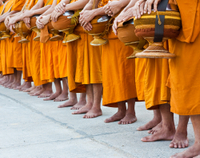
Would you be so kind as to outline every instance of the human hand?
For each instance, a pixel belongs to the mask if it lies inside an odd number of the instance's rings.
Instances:
[[[144,12],[150,14],[152,10],[152,4],[154,8],[154,12],[156,12],[157,11],[158,3],[162,0],[147,0],[144,7]],[[143,0],[139,0],[141,1]]]
[[[119,11],[120,13],[121,8],[118,1],[109,1],[107,5],[104,6],[105,15],[106,14],[109,16],[113,16],[117,14]]]
[[[25,17],[23,20],[26,26],[29,28],[31,27],[30,22],[30,17]]]
[[[92,30],[92,26],[90,22],[93,18],[94,20],[95,15],[94,14],[95,9],[93,10],[86,10],[81,12],[80,15],[79,22],[80,24],[85,30],[90,31]]]
[[[40,29],[44,28],[45,25],[49,22],[50,16],[41,16],[37,19],[36,24],[38,29]]]
[[[57,6],[56,4],[55,11],[58,12],[59,12],[63,14],[65,13],[65,8],[66,4],[62,2],[60,2]]]
[[[53,13],[51,15],[51,20],[55,22],[56,22],[59,16],[63,14],[60,12],[53,11]]]
[[[8,28],[9,28],[9,24],[10,16],[7,16],[4,21],[5,26]],[[2,22],[3,22],[3,21],[2,20]]]

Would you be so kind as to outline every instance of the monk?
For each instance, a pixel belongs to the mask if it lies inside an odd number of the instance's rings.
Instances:
[[[7,76],[8,77],[4,79],[6,80],[3,80],[1,84],[4,86],[6,86],[13,82],[14,80],[14,70],[13,68],[9,68],[7,65],[7,55],[8,47],[7,47],[9,39],[4,39],[6,40],[1,40],[1,56],[2,70],[2,74]],[[0,23],[4,21],[6,17],[13,14],[17,12],[18,11],[11,11],[13,2],[12,0],[8,1],[5,5],[5,9],[3,13],[0,17]]]
[[[14,69],[14,80],[10,84],[6,84],[7,89],[8,88],[17,89],[17,87],[21,85],[21,81],[22,67],[22,48],[21,44],[18,43],[19,37],[17,38],[11,37],[13,38],[9,38],[7,42],[8,42],[7,61],[7,66]],[[21,0],[19,1],[13,1],[14,4],[11,9],[11,13],[12,11],[16,11],[6,17],[5,22],[6,27],[8,26],[7,23],[8,20],[10,16],[15,13],[21,11],[21,10],[25,3],[25,0]],[[15,35],[10,35],[13,36]]]
[[[82,117],[85,118],[92,118],[97,117],[102,115],[102,112],[100,106],[101,102],[102,88],[102,82],[101,61],[101,48],[99,47],[93,47],[89,44],[92,40],[92,36],[89,35],[85,33],[83,33],[81,37],[82,40],[84,40],[84,46],[85,44],[83,55],[84,59],[82,64],[83,66],[83,75],[78,77],[82,77],[76,80],[83,85],[86,85],[86,90],[87,104],[79,109],[78,111],[73,112],[73,114],[78,114],[87,113]],[[82,24],[89,24],[89,21],[90,21],[95,17],[92,15],[91,8],[92,10],[91,2],[89,2],[84,8],[80,15],[79,21],[83,28],[85,29],[85,25]],[[85,22],[85,18],[89,15],[90,17],[88,22]],[[83,50],[80,50],[80,54],[81,52]]]
[[[199,55],[197,52],[199,46],[200,40],[200,25],[199,21],[200,15],[200,3],[198,0],[190,1],[186,1],[176,0],[181,16],[182,24],[182,28],[179,35],[176,39],[170,40],[169,51],[177,56],[173,59],[171,59],[169,64],[170,66],[170,76],[171,98],[171,111],[174,113],[179,114],[179,116],[185,116],[190,117],[193,126],[195,138],[195,143],[190,147],[186,150],[181,153],[176,154],[171,157],[173,158],[181,158],[186,157],[184,158],[195,157],[200,157],[200,133],[199,122],[200,124],[199,97],[195,95],[199,93],[199,81],[200,77],[197,69],[199,66],[198,58],[199,60]],[[190,65],[188,68],[188,63]]]
[[[53,42],[47,40],[49,39],[46,39],[46,41],[42,41],[40,42],[45,42],[41,44],[41,63],[42,63],[41,67],[42,79],[53,80],[51,81],[55,80],[56,91],[57,92],[49,96],[49,98],[43,100],[50,100],[59,101],[63,101],[68,99],[68,93],[67,78],[66,80],[67,75],[66,71],[63,71],[64,68],[60,66],[62,65],[64,66],[67,59],[67,56],[65,56],[66,48],[62,43],[61,41],[57,41]],[[37,23],[36,23],[38,28],[42,29],[43,33],[46,28],[50,18],[50,16],[55,7],[57,3],[57,1],[55,0],[50,8],[37,19]],[[61,88],[60,80],[62,80],[63,84],[63,91]],[[44,60],[46,60],[46,63],[44,63]],[[61,63],[60,62],[64,64],[58,65]]]
[[[30,42],[27,44],[23,44],[23,77],[25,81],[27,81],[26,83],[30,85],[31,84],[30,81],[32,81],[32,77],[36,84],[37,86],[38,82],[37,80],[40,78],[36,75],[39,75],[34,73],[35,71],[38,72],[37,65],[36,67],[34,66],[39,64],[39,62],[35,61],[31,66],[31,60],[32,60],[36,59],[33,57],[29,57],[31,52],[32,53],[33,53],[31,49],[32,49],[33,46],[34,48],[34,44],[38,44],[36,43],[33,44],[31,37],[31,36],[28,36],[28,38]],[[13,17],[9,20],[10,28],[12,28],[16,22],[23,20],[28,27],[30,26],[30,16],[32,16],[30,12],[34,10],[38,9],[43,6],[43,0],[42,1],[38,1],[37,5],[34,5],[37,3],[34,1],[28,1],[26,6],[25,11],[21,12],[21,14],[17,16]],[[34,53],[35,51],[34,56],[37,56],[38,53],[36,53],[38,49],[38,45],[37,48],[35,48],[33,49]],[[34,13],[37,14],[38,14],[43,11],[44,12],[45,10],[43,9],[49,9],[47,8],[49,7],[45,8]],[[31,74],[31,68],[33,68],[32,71],[33,77]],[[35,95],[36,92],[33,91],[33,94],[30,95]],[[26,86],[26,85],[24,86],[28,88],[31,86]],[[21,90],[25,90],[26,91],[23,87]],[[38,88],[34,89],[37,90]],[[28,10],[31,9],[31,11]],[[31,35],[33,36],[35,35]]]
[[[147,59],[147,64],[146,68],[148,68],[145,73],[147,80],[148,78],[147,83],[145,89],[148,93],[145,92],[145,97],[146,105],[147,109],[152,109],[157,108],[158,105],[161,113],[162,120],[162,124],[158,124],[160,127],[159,131],[153,132],[153,135],[143,138],[142,137],[142,141],[153,141],[162,139],[167,140],[172,140],[173,138],[172,144],[171,142],[170,147],[174,147],[183,148],[188,146],[187,131],[187,126],[188,118],[184,118],[180,117],[179,122],[179,124],[175,135],[175,129],[173,121],[173,115],[169,110],[169,89],[167,89],[165,85],[166,85],[169,72],[168,67],[168,62],[164,59]],[[149,1],[146,1],[146,4],[141,0],[132,8],[133,12],[132,12],[134,17],[136,18],[140,18],[143,13],[149,13],[151,12],[149,8],[147,7],[151,8],[150,4],[153,4]],[[158,88],[150,94],[151,90],[156,89],[152,87],[154,85],[151,83],[152,77],[151,77],[156,71],[156,75],[153,75],[157,81],[160,80],[160,81],[156,83],[161,83],[160,86],[156,84],[156,87],[160,87],[160,92]],[[154,6],[154,11],[157,11],[157,7]],[[152,96],[156,94],[157,94],[157,99]],[[148,69],[152,69],[150,73]],[[154,4],[158,3],[156,2],[156,0]],[[181,133],[181,130],[185,130],[183,131]],[[161,68],[163,69],[159,69],[159,67]],[[183,134],[180,136],[178,135]],[[161,78],[162,75],[162,80]]]
[[[59,108],[71,106],[74,106],[70,109],[78,109],[85,105],[86,104],[85,93],[85,86],[80,85],[80,84],[75,82],[75,78],[81,78],[77,76],[82,76],[81,64],[83,59],[83,53],[81,52],[77,52],[83,48],[79,48],[84,45],[83,44],[84,40],[78,39],[79,40],[67,43],[67,67],[66,65],[67,71],[68,83],[69,87],[70,95],[69,101],[65,102],[64,104],[59,106]],[[69,5],[67,0],[61,2],[56,6],[54,11],[51,15],[52,23],[53,26],[56,26],[56,28],[59,28],[59,25],[62,25],[62,15],[65,11],[70,10],[74,10],[75,11],[81,9],[85,6],[88,1],[89,0],[85,0],[71,1]],[[82,28],[78,25],[75,30],[75,34],[82,35],[81,30],[80,32],[78,31]],[[76,93],[81,93],[79,101],[77,99]]]
[[[127,60],[127,57],[132,54],[132,49],[124,45],[117,37],[112,31],[112,29],[110,29],[109,33],[107,38],[109,39],[108,44],[102,45],[102,69],[103,91],[103,105],[113,107],[118,107],[118,112],[111,117],[105,120],[106,123],[117,121],[120,124],[127,124],[134,123],[137,119],[135,115],[134,104],[135,106],[135,98],[137,97],[136,92],[136,87],[134,78],[135,74],[135,67],[134,69],[135,61],[133,60]],[[97,14],[101,15],[106,14],[114,16],[121,11],[121,9],[125,7],[129,2],[129,0],[122,0],[120,1],[112,1],[105,5],[102,11]],[[128,104],[128,108],[126,111],[126,101]],[[112,71],[108,70],[112,69]]]

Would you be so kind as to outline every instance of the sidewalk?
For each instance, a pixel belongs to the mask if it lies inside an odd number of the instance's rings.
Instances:
[[[135,129],[151,120],[153,115],[152,111],[146,111],[144,102],[140,102],[136,103],[136,113],[138,120],[136,123],[128,125],[118,125],[117,122],[105,124],[104,120],[112,115],[116,112],[115,108],[102,107],[103,112],[103,116],[92,119],[83,119],[81,115],[72,115],[72,110],[69,108],[64,108],[60,109],[56,107],[63,102],[44,101],[39,98],[30,96],[26,93],[8,89],[0,86],[0,158],[97,158],[159,158],[167,158],[176,153],[182,151],[182,149],[170,149],[169,146],[170,141],[162,141],[146,143],[140,141],[141,138],[148,135],[146,131],[140,132]],[[194,144],[194,138],[191,121],[188,126],[190,145]],[[179,118],[175,115],[176,125]]]

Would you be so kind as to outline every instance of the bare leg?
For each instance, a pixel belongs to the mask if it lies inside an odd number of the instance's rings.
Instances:
[[[93,89],[93,103],[92,108],[82,117],[85,118],[92,118],[97,117],[102,115],[101,104],[102,88],[102,84],[94,84],[92,85]]]
[[[153,109],[154,116],[152,120],[146,124],[142,126],[141,126],[138,128],[136,129],[139,131],[148,130],[154,127],[160,123],[161,121],[161,117],[160,110],[158,109],[154,110]]]
[[[151,142],[159,140],[172,140],[174,136],[175,132],[175,128],[173,119],[173,115],[170,111],[170,105],[168,104],[164,104],[159,106],[162,118],[162,126],[161,130],[160,130],[152,135],[145,137],[141,139],[144,142]]]
[[[179,115],[179,121],[177,129],[174,137],[172,141],[169,146],[171,147],[169,148],[183,148],[188,147],[189,143],[189,141],[187,137],[187,125],[189,120],[189,116],[183,116]]]
[[[56,92],[50,95],[50,97],[44,99],[44,101],[46,101],[53,100],[61,94],[62,90],[61,86],[60,79],[55,79],[54,82],[56,90]]]
[[[32,96],[39,96],[44,90],[43,85],[39,85],[41,86],[37,86],[29,93],[27,94],[30,94]]]
[[[80,94],[80,98],[78,102],[79,103],[77,103],[70,109],[73,110],[77,110],[84,106],[85,104],[86,106],[86,93],[82,93]]]
[[[125,117],[118,122],[118,124],[129,124],[133,123],[137,121],[137,119],[135,115],[135,98],[131,98],[133,99],[129,99],[128,102],[128,111],[127,109]]]
[[[10,87],[12,83],[14,80],[14,74],[10,74],[9,76],[8,74],[8,78],[7,82],[6,82],[2,85],[6,88]]]
[[[7,75],[3,76],[3,77],[0,82],[0,85],[2,85],[7,82],[9,78],[8,79],[8,75]]]
[[[69,93],[70,97],[68,101],[63,104],[58,106],[58,108],[62,108],[66,107],[73,106],[77,103],[77,98],[76,93],[70,92]]]
[[[62,93],[53,100],[56,101],[64,101],[69,99],[68,96],[68,82],[67,78],[62,78],[63,88]]]
[[[162,127],[162,120],[160,123],[155,126],[155,127],[148,131],[149,134],[153,134],[159,131]]]
[[[52,88],[52,83],[47,83],[43,85],[43,92],[37,97],[40,98],[44,98],[48,97],[53,93]]]
[[[33,86],[25,90],[22,91],[24,92],[31,92],[34,88],[35,90],[35,85],[33,85]]]
[[[21,87],[20,91],[24,91],[30,88],[31,88],[31,82],[24,82],[26,83],[22,86],[24,87]]]
[[[111,117],[106,119],[106,120],[103,122],[108,123],[116,121],[120,121],[123,117],[124,118],[126,114],[126,107],[125,102],[119,102],[118,105],[118,109],[117,113],[116,113],[112,116]]]
[[[186,150],[180,153],[176,154],[170,157],[173,158],[192,158],[196,156],[199,156],[200,154],[200,125],[199,127],[200,123],[200,115],[193,115],[191,116],[190,116],[193,126],[195,138],[195,144],[194,142],[193,146],[190,147]]]
[[[17,86],[16,90],[20,90],[25,84],[27,82],[23,81],[23,84],[19,86]]]
[[[87,85],[86,88],[86,93],[87,101],[86,105],[82,107],[78,110],[72,113],[73,114],[79,114],[86,113],[92,108],[93,102],[93,92],[92,85]]]
[[[16,69],[15,82],[13,84],[11,88],[15,90],[17,90],[17,87],[21,85],[21,81],[22,71],[17,71]]]

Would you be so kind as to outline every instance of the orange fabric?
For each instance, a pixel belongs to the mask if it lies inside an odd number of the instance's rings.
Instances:
[[[8,12],[13,5],[13,4],[15,0],[9,0],[7,4],[6,5],[4,13]]]
[[[58,52],[58,60],[57,64],[58,66],[59,78],[62,78],[67,77],[67,46],[65,45],[63,45],[62,41],[58,41],[58,50],[57,50],[52,53]]]
[[[67,67],[66,65],[68,81],[69,91],[77,93],[81,92],[79,93],[85,92],[85,85],[83,85],[81,84],[83,80],[83,70],[84,50],[84,40],[82,40],[85,35],[85,33],[80,25],[78,25],[75,30],[74,33],[80,35],[81,38],[75,41],[68,43],[67,44]],[[82,33],[81,31],[82,29]],[[76,83],[75,81],[76,79]]]
[[[177,39],[170,40],[169,49],[170,47],[170,52],[176,54],[176,57],[170,60],[170,76],[171,98],[171,112],[181,115],[200,115],[200,99],[199,95],[200,85],[200,75],[199,71],[200,63],[199,61],[200,57],[199,49],[200,37],[200,31],[194,30],[200,28],[199,20],[199,13],[200,3],[199,0],[197,6],[194,0],[189,1],[185,1],[177,0],[178,6],[181,12],[182,24],[183,24],[180,37],[187,34],[192,32],[192,36],[189,37],[190,40],[183,40],[179,38]],[[191,13],[185,16],[189,9]],[[196,10],[196,14],[192,13]],[[185,29],[187,28],[192,28],[189,30]],[[191,19],[193,22],[195,23],[191,23]],[[195,26],[195,28],[191,27]],[[185,43],[190,42],[192,43]]]
[[[30,69],[32,78],[34,82],[34,85],[37,86],[47,83],[47,81],[42,81],[40,75],[41,77],[40,65],[41,57],[40,42],[38,41],[33,41],[33,39],[36,35],[35,31],[34,33],[33,31],[31,35],[30,46],[27,48],[29,48],[28,52],[30,53],[28,53],[30,64]]]
[[[135,74],[135,59],[129,60],[126,58],[131,55],[133,52],[132,48],[129,47],[124,45],[114,34],[111,29],[110,32],[108,36],[109,42],[109,43],[102,46],[102,70],[103,92],[103,105],[109,106],[112,107],[117,107],[117,103],[119,102],[126,101],[130,99],[138,97],[136,95]]]
[[[2,40],[1,43],[1,57],[2,71],[3,75],[12,74],[14,73],[14,69],[12,68],[8,68],[7,63],[7,59],[6,61],[7,57],[7,53],[8,45],[8,40],[10,39],[4,39],[6,40]]]
[[[93,37],[92,36],[87,34],[88,33],[83,33],[83,34],[81,38],[84,42],[84,49],[79,49],[78,52],[77,52],[79,57],[79,53],[83,53],[81,52],[84,51],[83,70],[83,77],[82,84],[95,84],[102,83],[102,79],[101,62],[101,57],[102,51],[101,47],[97,46],[91,46],[90,43],[93,39]],[[79,79],[80,78],[76,76],[75,82],[80,82]],[[79,48],[79,44],[78,47]]]
[[[199,26],[200,26],[200,7],[199,0],[192,0],[188,1],[176,0],[178,5],[181,16],[182,22],[182,28],[180,33],[177,39],[180,41],[190,43],[190,42],[194,42],[197,37],[198,36],[200,31],[200,27],[196,27]],[[189,19],[188,17],[189,14]],[[186,19],[188,20],[185,20]]]
[[[13,54],[12,52],[13,56],[13,63],[12,67],[17,68],[18,68],[19,71],[19,68],[22,69],[22,44],[17,42],[22,38],[14,38],[13,43],[12,42],[13,48],[12,46],[13,49],[12,50]]]
[[[137,98],[138,101],[143,101],[144,99],[144,89],[145,75],[146,63],[146,59],[138,58],[136,58],[135,61],[135,82],[136,86]]]
[[[27,0],[14,0],[13,3],[13,5],[11,11],[21,11],[21,10],[23,7],[26,1]]]
[[[58,48],[54,45],[56,44],[57,46],[57,42],[47,41],[47,43],[40,43],[41,54],[40,63],[40,74],[41,80],[49,80],[47,81],[51,82],[53,81],[55,77],[54,78],[53,62],[53,56],[52,51],[54,48],[52,47],[54,47]]]
[[[145,102],[147,110],[148,109],[154,109],[158,108],[158,105],[169,103],[170,99],[170,89],[166,86],[169,74],[169,69],[168,60],[166,59],[146,59],[146,63],[145,68],[146,66],[145,73],[144,92]]]

